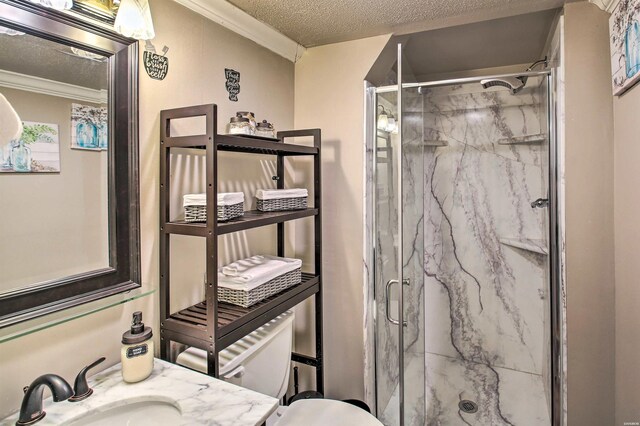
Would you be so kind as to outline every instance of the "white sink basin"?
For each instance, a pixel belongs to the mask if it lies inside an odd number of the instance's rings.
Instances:
[[[123,425],[152,426],[172,426],[181,423],[182,416],[180,410],[173,404],[169,402],[159,401],[142,401],[122,405],[117,403],[97,408],[80,416],[70,419],[68,426],[104,426]]]

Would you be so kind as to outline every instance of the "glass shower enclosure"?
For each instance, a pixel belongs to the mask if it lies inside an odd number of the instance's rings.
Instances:
[[[552,425],[560,414],[557,386],[559,355],[556,311],[557,267],[556,183],[552,77],[549,71],[424,83],[404,82],[402,45],[398,44],[397,85],[367,89],[369,122],[367,131],[370,156],[370,196],[372,292],[376,416],[386,425]],[[525,85],[517,90],[490,82],[516,78]]]

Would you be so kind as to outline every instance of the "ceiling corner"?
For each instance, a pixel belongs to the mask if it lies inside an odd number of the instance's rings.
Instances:
[[[244,37],[249,39],[283,57],[294,63],[300,58],[306,49],[300,44],[281,33],[270,26],[258,20],[225,0],[174,0],[178,3],[222,26]]]

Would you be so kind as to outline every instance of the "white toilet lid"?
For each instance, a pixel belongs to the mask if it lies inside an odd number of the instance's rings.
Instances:
[[[383,424],[372,415],[362,409],[350,404],[335,400],[323,399],[306,399],[295,401],[285,410],[283,415],[275,426],[325,426],[329,425],[334,426],[383,426]]]

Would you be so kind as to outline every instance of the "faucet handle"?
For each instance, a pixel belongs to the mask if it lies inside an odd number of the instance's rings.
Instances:
[[[96,361],[80,370],[80,371],[76,377],[74,384],[74,395],[68,400],[71,402],[76,402],[81,401],[89,397],[94,392],[88,385],[86,377],[86,373],[91,369],[103,362],[107,358],[101,357]]]

